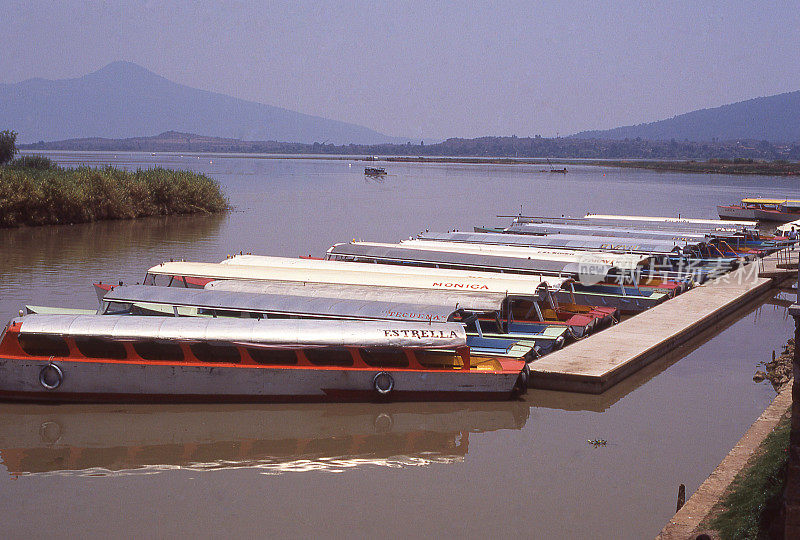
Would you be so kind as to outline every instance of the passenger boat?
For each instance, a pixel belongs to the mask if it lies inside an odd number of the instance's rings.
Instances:
[[[149,285],[157,285],[166,281],[179,284],[182,277],[204,277],[216,280],[229,280],[267,283],[291,282],[296,284],[318,286],[323,284],[345,286],[373,287],[380,291],[383,287],[417,289],[429,291],[449,291],[456,298],[468,300],[473,294],[500,293],[508,298],[535,304],[548,298],[548,292],[566,286],[571,280],[565,277],[507,274],[501,275],[490,272],[469,272],[408,266],[401,269],[387,265],[273,257],[237,256],[221,264],[188,262],[166,262],[149,269],[144,282]],[[542,322],[548,324],[567,325],[574,336],[581,337],[596,329],[612,324],[617,318],[617,308],[610,306],[602,309],[584,308],[577,314],[560,311],[559,316]]]
[[[608,223],[610,221],[630,225],[641,224],[647,228],[662,226],[683,226],[696,229],[701,228],[707,228],[713,230],[751,230],[756,228],[758,224],[757,221],[737,220],[722,220],[698,218],[676,217],[661,217],[630,215],[616,215],[587,213],[583,219]]]
[[[683,258],[687,257],[700,260],[713,260],[723,258],[732,258],[744,261],[765,254],[758,250],[754,251],[746,245],[734,248],[728,242],[727,238],[712,237],[703,233],[690,233],[675,231],[649,231],[632,228],[628,229],[590,225],[534,223],[519,223],[506,228],[491,229],[475,227],[475,232],[555,237],[571,236],[613,238],[615,243],[633,245],[655,242],[667,242],[672,244],[674,250]],[[740,238],[734,234],[734,238],[738,243]]]
[[[215,318],[153,317],[114,315],[29,315],[11,320],[0,339],[0,397],[15,400],[114,402],[141,401],[357,401],[381,399],[403,400],[506,399],[526,390],[528,374],[526,359],[471,355],[462,323],[427,324],[396,321],[242,320]]]
[[[699,283],[703,282],[709,277],[727,272],[741,263],[742,259],[738,257],[704,257],[698,246],[690,245],[680,247],[669,241],[660,240],[559,234],[549,235],[530,235],[501,232],[451,232],[447,233],[427,232],[418,235],[418,240],[517,246],[531,246],[593,252],[602,251],[618,253],[635,253],[647,255],[655,264],[652,268],[642,269],[643,276],[651,277],[655,275],[660,278],[678,282],[688,280]]]
[[[749,253],[757,253],[753,250],[762,250],[769,253],[790,245],[790,240],[779,233],[775,236],[764,235],[757,227],[758,222],[753,221],[720,220],[689,218],[669,218],[638,216],[623,216],[592,214],[588,214],[582,219],[595,223],[606,225],[657,230],[685,231],[705,234],[711,239],[724,241],[733,247],[735,251],[748,252],[745,248],[755,248]]]
[[[778,222],[784,223],[800,219],[800,200],[781,199],[775,198],[744,198],[739,205],[721,205],[717,206],[719,217],[725,219],[737,219]]]
[[[202,290],[179,287],[161,287],[129,285],[115,287],[104,296],[98,314],[110,314],[281,319],[287,318],[406,321],[425,322],[431,324],[446,322],[461,322],[468,325],[467,344],[474,350],[479,346],[484,353],[505,356],[524,356],[533,350],[538,357],[564,345],[569,326],[537,328],[524,333],[502,333],[482,336],[480,327],[475,328],[471,321],[479,317],[496,318],[502,310],[506,297],[498,294],[460,304],[455,296],[449,293],[413,291],[387,293],[385,298],[365,296],[360,290],[341,287],[326,293],[304,287],[278,292],[263,284],[257,288],[241,289],[247,283],[237,283],[238,287],[226,289],[221,287]]]
[[[360,242],[334,245],[325,256],[331,260],[367,263],[377,262],[390,267],[401,266],[405,268],[424,267],[493,273],[503,277],[547,274],[571,278],[567,286],[552,292],[559,305],[555,310],[565,313],[593,314],[602,319],[610,314],[602,313],[609,308],[619,309],[628,313],[635,313],[656,305],[677,293],[684,285],[659,280],[660,287],[639,287],[639,280],[631,282],[629,276],[633,275],[638,262],[645,262],[647,257],[632,255],[618,255],[605,259],[590,252],[583,256],[575,254],[553,255],[529,253],[523,248],[491,249],[492,245],[479,249],[456,245],[449,248],[439,248],[439,242],[408,242],[394,245]],[[616,261],[623,267],[621,271],[608,262]]]
[[[365,172],[364,170],[365,175],[372,176],[381,176],[386,174],[386,170],[384,168],[370,167],[365,167]]]
[[[754,222],[741,222],[717,220],[692,220],[661,218],[650,218],[642,216],[614,216],[589,214],[582,218],[546,217],[515,216],[511,227],[503,230],[508,231],[515,227],[534,229],[548,226],[552,227],[565,226],[571,227],[569,231],[556,232],[556,234],[571,233],[648,238],[661,238],[676,241],[680,243],[689,238],[709,244],[725,253],[759,255],[758,249],[770,247],[763,241],[773,239],[764,237],[756,227]]]
[[[570,279],[551,276],[527,275],[499,275],[492,273],[410,267],[400,268],[382,265],[293,258],[243,255],[228,259],[219,263],[179,262],[165,262],[149,269],[145,277],[145,285],[174,285],[183,286],[186,278],[229,279],[244,281],[268,280],[301,283],[319,283],[431,290],[441,290],[459,292],[480,291],[527,295],[534,294],[543,289],[560,289]]]
[[[507,232],[521,234],[549,235],[556,234],[570,234],[627,237],[645,239],[657,239],[671,241],[680,247],[690,241],[705,242],[707,238],[706,234],[683,231],[651,230],[605,226],[596,224],[516,221],[504,230]]]
[[[496,264],[498,270],[505,272],[537,272],[570,275],[582,284],[588,282],[605,284],[610,293],[616,294],[620,283],[646,287],[654,287],[659,291],[668,293],[672,296],[692,286],[689,278],[671,281],[663,276],[659,277],[647,272],[656,262],[649,254],[591,251],[535,246],[519,246],[458,242],[449,242],[445,240],[408,239],[398,245],[403,248],[456,254],[449,258],[449,262],[467,264]],[[355,242],[346,248],[338,248],[346,244],[336,244],[329,252],[352,249],[353,244],[363,245],[368,243]],[[581,284],[575,284],[576,290],[580,290]]]
[[[221,267],[242,269],[243,275],[257,276],[261,279],[305,281],[347,279],[351,283],[380,285],[382,283],[394,286],[419,287],[458,292],[467,288],[474,290],[504,291],[507,296],[531,299],[535,304],[546,297],[553,311],[535,311],[540,317],[537,322],[569,325],[576,336],[581,337],[596,330],[609,326],[620,318],[615,306],[595,308],[593,304],[582,305],[578,302],[566,300],[559,304],[550,293],[565,286],[569,286],[565,293],[571,297],[574,293],[571,284],[572,280],[567,277],[503,273],[489,271],[457,270],[409,264],[402,267],[390,264],[377,264],[362,262],[347,262],[328,260],[290,259],[252,255],[230,257],[221,263]],[[471,281],[463,282],[450,280],[463,277]],[[151,273],[162,272],[161,267],[150,269]],[[243,270],[247,268],[253,269],[249,275]],[[296,275],[284,271],[295,269]],[[175,263],[169,263],[172,269]]]
[[[474,334],[482,337],[493,337],[507,339],[521,339],[534,342],[536,351],[540,355],[562,347],[567,339],[573,335],[573,331],[567,324],[535,323],[527,319],[525,328],[509,326],[507,320],[508,313],[515,303],[523,302],[530,308],[533,301],[546,302],[546,295],[541,291],[538,297],[502,294],[483,291],[455,292],[446,290],[416,291],[407,289],[384,287],[364,287],[351,285],[301,284],[272,281],[246,282],[231,280],[218,280],[207,285],[207,290],[216,291],[253,292],[259,294],[304,294],[316,297],[336,298],[348,301],[352,299],[371,300],[429,304],[435,300],[459,308],[448,317],[447,321],[458,321],[466,325],[469,345]]]

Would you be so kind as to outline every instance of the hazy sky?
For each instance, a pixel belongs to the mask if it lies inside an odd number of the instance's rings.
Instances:
[[[674,2],[569,2],[565,1],[493,2],[280,2],[18,1],[0,0],[0,82],[15,82],[34,77],[63,78],[80,76],[115,60],[130,60],[179,83],[308,113],[361,124],[390,135],[431,139],[488,135],[548,136],[657,120],[699,108],[800,89],[800,7],[797,2]]]

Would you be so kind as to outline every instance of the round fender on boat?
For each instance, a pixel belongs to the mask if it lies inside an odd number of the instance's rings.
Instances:
[[[58,388],[63,380],[63,373],[57,365],[51,363],[42,368],[39,374],[39,382],[45,389],[52,390]]]
[[[384,395],[388,394],[392,391],[394,386],[394,382],[393,378],[389,373],[385,372],[378,372],[373,379],[373,385],[375,389],[379,394]]]
[[[521,371],[518,377],[512,392],[513,396],[519,396],[527,393],[530,377],[530,369],[527,364],[526,364]]]

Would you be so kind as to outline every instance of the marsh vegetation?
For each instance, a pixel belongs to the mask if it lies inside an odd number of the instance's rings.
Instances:
[[[0,167],[0,228],[27,225],[70,224],[113,219],[130,219],[149,216],[222,212],[230,208],[218,182],[202,174],[186,171],[178,171],[158,167],[150,169],[131,171],[120,170],[110,166],[96,167],[61,168],[44,156],[24,156]]]

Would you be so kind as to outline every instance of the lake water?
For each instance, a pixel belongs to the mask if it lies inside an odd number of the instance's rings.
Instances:
[[[678,484],[693,492],[776,395],[768,383],[753,384],[752,373],[791,335],[793,324],[785,311],[786,296],[779,294],[762,305],[754,305],[599,397],[532,390],[523,401],[495,403],[162,406],[83,406],[0,404],[0,504],[9,536],[145,535],[250,536],[495,536],[512,534],[546,538],[638,538],[654,536],[674,513]],[[95,307],[93,280],[139,282],[149,267],[170,258],[214,262],[240,251],[284,256],[321,255],[331,244],[356,239],[395,242],[424,230],[470,230],[473,225],[504,225],[498,214],[579,215],[587,212],[716,217],[715,206],[750,196],[800,197],[800,190],[790,178],[694,175],[569,165],[568,175],[540,173],[540,166],[388,163],[384,180],[365,179],[362,161],[268,158],[261,156],[191,156],[124,153],[49,153],[61,165],[106,164],[129,168],[159,165],[203,172],[220,181],[236,210],[225,216],[175,217],[71,226],[0,230],[0,318],[7,322],[24,304]],[[608,446],[595,448],[587,441],[606,438]]]

